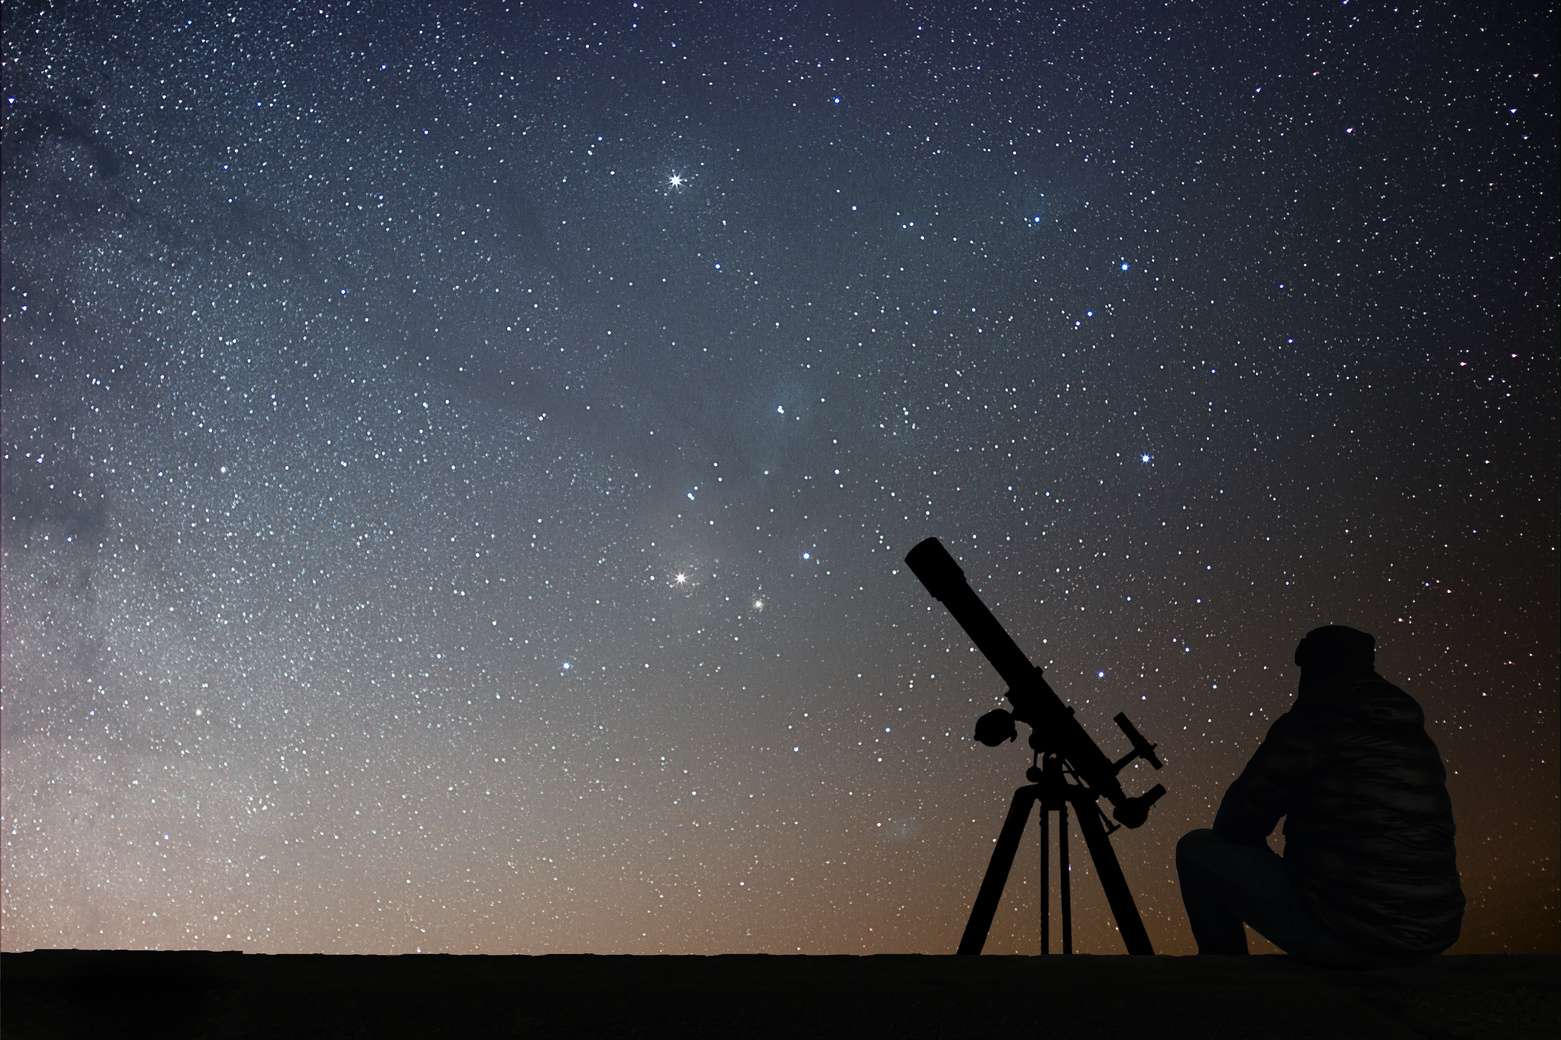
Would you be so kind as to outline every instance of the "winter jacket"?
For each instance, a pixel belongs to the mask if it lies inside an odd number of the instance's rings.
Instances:
[[[1465,903],[1455,862],[1454,829],[1445,771],[1438,749],[1424,730],[1424,712],[1413,698],[1372,671],[1323,678],[1302,689],[1291,710],[1276,720],[1250,762],[1224,796],[1213,827],[1229,841],[1263,844],[1281,816],[1286,818],[1284,866],[1300,898],[1322,926],[1369,954],[1408,955],[1441,952],[1458,939]]]

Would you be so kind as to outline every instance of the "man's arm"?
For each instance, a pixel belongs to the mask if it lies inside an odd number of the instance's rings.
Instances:
[[[1293,796],[1315,767],[1316,754],[1309,738],[1309,727],[1291,711],[1277,719],[1243,771],[1225,793],[1214,822],[1214,830],[1228,840],[1242,844],[1263,845],[1281,817],[1287,815]]]

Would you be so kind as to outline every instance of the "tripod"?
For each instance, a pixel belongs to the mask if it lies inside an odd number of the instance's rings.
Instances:
[[[1031,783],[1016,790],[957,952],[974,956],[982,951],[1033,804],[1038,803],[1041,846],[1040,877],[1041,932],[1042,954],[1049,953],[1050,925],[1049,844],[1050,814],[1058,814],[1058,863],[1063,954],[1072,954],[1072,924],[1067,832],[1068,805],[1072,803],[1087,847],[1129,954],[1153,955],[1152,946],[1108,836],[1117,826],[1104,827],[1096,794],[1081,784],[1067,782],[1063,761],[1057,754],[1035,751],[1036,761],[1026,773]]]

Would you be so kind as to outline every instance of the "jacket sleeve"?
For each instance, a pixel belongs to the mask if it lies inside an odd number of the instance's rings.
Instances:
[[[1214,821],[1214,831],[1229,841],[1251,845],[1263,845],[1280,818],[1286,815],[1294,798],[1314,769],[1317,759],[1310,726],[1293,709],[1275,721],[1264,740],[1240,775],[1227,790]]]

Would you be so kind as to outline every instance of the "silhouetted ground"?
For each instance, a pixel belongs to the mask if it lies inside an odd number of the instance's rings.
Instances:
[[[1561,1026],[1561,956],[1449,956],[1423,968],[1349,972],[1312,969],[1283,957],[1215,958],[873,956],[869,957],[739,956],[698,957],[265,956],[228,953],[41,951],[0,956],[4,1037],[256,1037],[602,1037],[853,1037],[895,1040],[926,1037],[1217,1038],[1370,1037],[1374,1040],[1556,1037]]]

